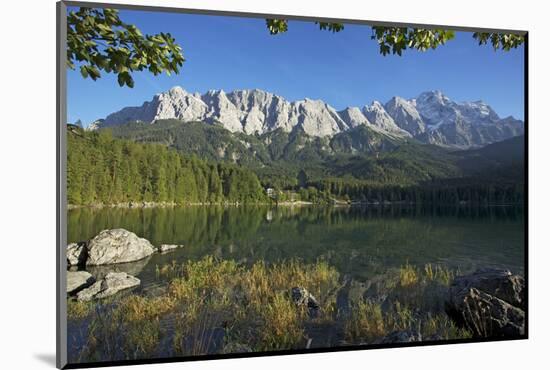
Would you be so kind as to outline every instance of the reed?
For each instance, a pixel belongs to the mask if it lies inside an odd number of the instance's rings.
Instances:
[[[422,269],[407,263],[394,271],[390,271],[382,286],[386,293],[384,299],[366,299],[363,294],[348,294],[349,313],[342,315],[338,314],[337,295],[350,286],[342,285],[338,271],[323,259],[308,264],[296,258],[271,264],[260,261],[250,266],[240,265],[231,260],[220,260],[210,255],[199,260],[182,263],[173,262],[156,267],[157,277],[167,283],[166,291],[158,296],[130,295],[94,302],[67,301],[69,319],[89,319],[85,343],[79,349],[79,359],[86,360],[150,358],[166,352],[166,343],[172,343],[171,351],[178,355],[195,355],[230,352],[236,349],[240,351],[263,351],[305,348],[311,335],[316,335],[317,343],[329,343],[318,336],[321,327],[334,327],[350,344],[375,343],[395,331],[413,330],[428,340],[466,338],[471,334],[466,330],[458,328],[445,314],[442,307],[443,295],[456,273],[442,266],[428,264]],[[310,318],[307,307],[295,305],[289,291],[296,286],[303,287],[314,295],[320,306],[319,315]],[[167,339],[160,322],[168,320],[172,328]]]

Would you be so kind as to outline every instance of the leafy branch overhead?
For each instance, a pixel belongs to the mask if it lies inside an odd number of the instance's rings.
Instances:
[[[156,75],[164,72],[168,74],[178,73],[185,60],[181,48],[169,33],[161,33],[153,35],[143,35],[135,25],[126,23],[121,20],[116,9],[87,8],[83,7],[76,11],[71,11],[68,15],[67,40],[67,64],[72,70],[78,66],[83,77],[95,80],[101,77],[101,72],[117,74],[119,86],[134,87],[134,82],[131,72],[147,70]],[[401,27],[393,27],[373,26],[371,38],[377,41],[381,55],[393,54],[402,55],[403,50],[412,49],[423,51],[436,48],[454,38],[455,32],[450,30]],[[490,44],[496,49],[508,51],[523,44],[525,38],[521,35],[508,33],[494,33],[476,32],[472,35],[481,45]],[[280,34],[288,31],[288,19],[266,19],[267,28],[271,34]],[[336,33],[344,30],[344,24],[331,22],[315,22],[320,29]]]
[[[455,37],[455,32],[451,30],[441,29],[429,29],[405,27],[395,27],[373,26],[371,39],[376,40],[379,46],[379,52],[384,56],[391,53],[401,56],[404,50],[409,49],[414,49],[420,51],[425,51],[429,49],[435,49]],[[518,34],[508,33],[493,33],[475,32],[472,37],[479,42],[479,45],[491,44],[495,50],[500,50],[508,51],[519,46],[524,43],[524,36]],[[288,20],[284,19],[266,19],[267,28],[272,35],[283,33],[288,31]],[[343,23],[316,22],[319,26],[320,30],[327,30],[334,33],[342,31],[345,28]]]
[[[403,51],[407,49],[415,49],[419,51],[425,51],[429,49],[435,49],[439,46],[454,38],[455,35],[453,31],[441,29],[424,29],[401,27],[388,27],[374,26],[372,38],[378,42],[380,53],[385,56],[390,53],[401,56]]]
[[[521,45],[524,41],[524,37],[520,35],[516,34],[490,33],[479,32],[475,32],[473,35],[474,38],[479,41],[479,45],[483,45],[489,42],[491,43],[495,50],[502,49],[508,51]]]
[[[179,69],[185,60],[180,46],[175,43],[175,39],[168,33],[161,33],[154,35],[143,35],[135,25],[125,23],[121,21],[117,9],[93,9],[84,7],[76,11],[71,11],[68,15],[67,40],[67,63],[70,69],[75,69],[78,63],[82,77],[96,80],[101,77],[101,71],[117,74],[119,86],[134,87],[134,81],[130,72],[147,70],[156,75],[165,72],[169,75],[173,73],[179,73]]]

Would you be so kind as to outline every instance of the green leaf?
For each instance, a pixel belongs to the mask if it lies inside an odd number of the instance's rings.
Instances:
[[[80,71],[81,75],[85,78],[87,78],[89,74],[88,73],[87,66],[84,65],[80,67]]]

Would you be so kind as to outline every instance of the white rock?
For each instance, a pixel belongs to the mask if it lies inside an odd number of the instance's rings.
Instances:
[[[66,289],[67,293],[74,293],[93,284],[95,281],[94,277],[89,273],[85,271],[67,271],[67,287]]]
[[[140,260],[154,253],[155,249],[149,241],[139,237],[135,234],[124,229],[113,229],[111,230],[105,230],[101,232],[95,237],[88,242],[87,247],[88,257],[86,263],[88,265],[99,265],[121,263],[130,262]]]
[[[67,247],[66,253],[67,259],[67,265],[70,266],[85,265],[86,261],[87,254],[86,243],[70,243]]]
[[[96,282],[90,287],[81,291],[77,295],[77,299],[81,301],[88,301],[94,299],[106,298],[115,294],[122,290],[132,288],[140,285],[140,279],[122,272],[111,272],[106,275],[104,279]]]
[[[162,253],[170,251],[183,247],[183,245],[165,244],[163,244],[159,246],[158,250]]]

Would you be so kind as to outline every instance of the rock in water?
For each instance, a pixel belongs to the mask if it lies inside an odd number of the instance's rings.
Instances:
[[[86,270],[92,274],[98,280],[104,279],[107,274],[111,272],[124,272],[130,275],[134,276],[138,276],[149,262],[151,258],[151,256],[145,258],[138,261],[118,264],[108,265],[86,266]]]
[[[82,242],[78,243],[72,243],[67,246],[66,257],[67,255],[67,266],[78,266],[85,265],[86,261],[87,255],[86,243]]]
[[[77,295],[78,300],[83,301],[88,301],[94,299],[106,298],[115,294],[122,290],[134,287],[140,285],[140,279],[122,272],[111,272],[106,275],[104,279],[95,283],[90,287],[79,292]]]
[[[456,278],[451,285],[449,299],[447,303],[447,311],[454,321],[472,331],[474,336],[479,337],[521,336],[525,334],[524,289],[524,280],[521,276],[513,275],[508,270],[483,269],[469,275]]]
[[[473,287],[492,295],[512,305],[524,309],[524,291],[525,283],[523,277],[517,275],[513,275],[509,270],[489,269],[481,269],[470,275],[458,277],[453,281],[452,289],[456,292]]]
[[[80,301],[90,301],[95,298],[95,295],[99,293],[101,291],[102,283],[103,280],[99,281],[96,281],[94,284],[87,288],[77,293],[77,299]]]
[[[248,345],[236,342],[230,342],[224,346],[222,352],[223,353],[249,353],[254,351],[248,346]]]
[[[183,247],[183,245],[163,244],[161,245],[160,245],[158,249],[160,253],[168,252],[179,248]]]
[[[85,271],[67,271],[67,293],[71,294],[90,286],[95,282],[95,278],[89,273]]]
[[[140,260],[154,253],[155,249],[151,243],[147,240],[139,237],[135,234],[124,229],[113,229],[111,230],[104,230],[88,242],[87,248],[88,256],[86,263],[88,265],[98,265],[122,263]]]
[[[395,331],[382,338],[382,339],[374,343],[377,344],[402,343],[419,342],[423,340],[421,334],[413,330],[403,330],[401,331]]]
[[[291,295],[292,299],[297,306],[307,306],[310,317],[317,317],[320,310],[320,306],[315,297],[304,288],[302,287],[293,287],[291,291]]]

